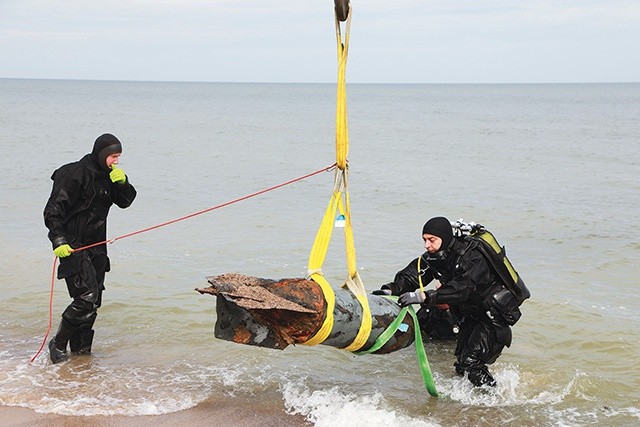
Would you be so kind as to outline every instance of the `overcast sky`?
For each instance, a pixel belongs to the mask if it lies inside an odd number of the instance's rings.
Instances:
[[[242,82],[336,82],[336,47],[332,0],[0,0],[0,78],[20,78]],[[351,0],[353,9],[347,83],[499,83],[542,82],[640,82],[640,0]]]

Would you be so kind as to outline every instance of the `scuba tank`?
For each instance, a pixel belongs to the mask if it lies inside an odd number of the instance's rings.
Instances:
[[[484,226],[472,222],[466,223],[461,219],[452,223],[452,228],[455,236],[460,236],[480,242],[478,247],[488,260],[507,288],[514,296],[519,306],[530,297],[530,292],[521,278],[512,265],[506,255],[506,248],[500,246],[494,236]]]

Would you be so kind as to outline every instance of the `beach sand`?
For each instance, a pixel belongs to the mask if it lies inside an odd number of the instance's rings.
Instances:
[[[80,416],[39,413],[27,408],[4,406],[0,406],[0,425],[4,427],[30,427],[34,425],[48,427],[82,427],[86,426],[99,427],[184,426],[196,427],[205,426],[232,426],[245,427],[308,426],[313,425],[302,416],[285,414],[284,410],[280,410],[252,405],[239,405],[231,399],[222,402],[205,401],[192,408],[170,414],[131,416],[118,415]]]

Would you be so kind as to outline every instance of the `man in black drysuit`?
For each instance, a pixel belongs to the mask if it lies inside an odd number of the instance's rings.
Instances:
[[[44,210],[44,220],[56,256],[60,257],[58,279],[65,279],[72,302],[64,311],[57,335],[49,342],[50,358],[54,364],[66,360],[68,343],[73,354],[90,354],[94,332],[92,328],[101,304],[105,273],[111,270],[105,243],[75,252],[73,250],[106,240],[107,216],[113,203],[122,208],[128,208],[136,197],[136,191],[123,171],[117,166],[122,150],[121,142],[112,134],[103,134],[96,139],[92,152],[78,161],[60,167],[52,174],[53,186],[52,191]]]
[[[454,364],[457,374],[467,374],[470,381],[477,386],[487,385],[492,386],[497,385],[486,365],[495,362],[505,346],[509,347],[512,340],[511,329],[501,314],[502,308],[497,306],[491,297],[500,292],[505,292],[505,286],[483,253],[478,250],[478,242],[453,235],[451,224],[445,217],[435,217],[426,222],[423,228],[423,236],[426,252],[397,274],[394,282],[384,285],[377,293],[399,295],[398,303],[402,306],[418,303],[422,308],[435,309],[440,305],[449,305],[452,312],[459,321],[459,330],[455,354],[457,359]],[[423,287],[436,278],[442,285],[436,289],[422,292],[418,280],[418,261],[420,261],[420,273]]]
[[[459,321],[454,313],[448,304],[439,304],[434,307],[421,307],[416,313],[420,328],[425,338],[438,341],[451,341],[456,339],[459,331]],[[392,295],[391,288],[395,289],[409,287],[413,289],[419,288],[418,261],[417,257],[405,268],[397,272],[393,282],[382,286],[381,289],[373,291],[372,294],[377,295]],[[422,265],[426,267],[426,262],[422,260]]]

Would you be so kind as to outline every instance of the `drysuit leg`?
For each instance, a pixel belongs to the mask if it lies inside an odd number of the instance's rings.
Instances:
[[[63,318],[62,319],[56,334],[49,342],[49,352],[52,363],[55,364],[67,360],[68,356],[66,349],[68,343],[76,329]]]
[[[69,293],[73,300],[63,313],[62,317],[69,323],[74,326],[74,332],[70,339],[70,344],[71,352],[75,354],[90,354],[94,333],[92,328],[97,316],[97,310],[101,306],[103,286],[105,271],[88,257],[83,257],[80,270],[77,274],[66,278]]]
[[[74,330],[74,333],[70,339],[69,342],[71,353],[77,355],[90,354],[94,335],[94,330],[92,329],[92,325],[82,325]]]
[[[496,331],[493,325],[480,321],[475,321],[470,324],[462,326],[460,336],[456,350],[457,361],[455,364],[456,370],[460,375],[466,372],[471,383],[477,386],[487,385],[492,387],[496,385],[496,381],[490,373],[486,365],[493,363],[502,352],[504,345],[496,339]]]

